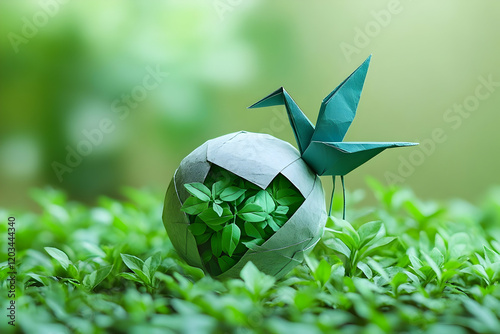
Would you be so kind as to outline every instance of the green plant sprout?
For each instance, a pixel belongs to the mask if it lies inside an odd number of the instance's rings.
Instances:
[[[355,116],[371,57],[371,54],[363,63],[322,101],[317,121],[315,127],[297,105],[283,87],[247,108],[255,108],[284,105],[286,109],[302,158],[318,175],[331,175],[333,182],[332,198],[328,215],[331,216],[335,186],[335,176],[340,176],[343,189],[343,219],[345,219],[345,193],[344,176],[353,170],[388,148],[401,147],[417,145],[417,143],[401,142],[342,142]]]

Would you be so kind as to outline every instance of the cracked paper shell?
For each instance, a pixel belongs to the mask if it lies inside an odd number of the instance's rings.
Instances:
[[[267,274],[280,278],[303,260],[304,252],[312,249],[322,235],[327,216],[323,190],[320,179],[301,158],[300,153],[290,144],[269,135],[241,131],[223,136],[207,141],[182,160],[168,188],[165,199],[163,215],[163,221],[171,242],[181,257],[190,265],[201,268],[206,272],[194,237],[188,229],[190,222],[187,215],[181,211],[182,204],[190,196],[183,184],[195,182],[204,182],[213,163],[264,189],[281,173],[299,190],[305,200],[290,219],[262,245],[247,251],[239,261],[231,268],[217,277],[222,278],[238,277],[241,270],[248,261],[252,261],[257,268]]]

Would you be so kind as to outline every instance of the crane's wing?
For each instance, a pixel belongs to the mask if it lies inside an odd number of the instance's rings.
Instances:
[[[282,87],[247,108],[256,108],[280,105],[285,105],[289,119],[291,125],[301,154],[303,154],[311,142],[311,138],[314,132],[314,126],[293,100],[283,87]]]
[[[417,143],[401,142],[324,142],[312,141],[309,147],[304,154],[303,158],[318,175],[345,175],[366,162],[383,151],[388,148],[411,146],[417,145]]]
[[[341,142],[345,135],[355,116],[371,57],[371,54],[355,71],[338,86],[322,101],[315,130],[311,141],[337,142]]]

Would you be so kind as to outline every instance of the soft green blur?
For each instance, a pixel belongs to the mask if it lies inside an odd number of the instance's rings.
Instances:
[[[321,100],[361,63],[371,53],[373,57],[356,119],[346,137],[347,141],[419,141],[427,145],[384,152],[346,177],[348,189],[366,188],[365,177],[370,175],[387,184],[389,176],[396,176],[423,198],[463,197],[472,200],[500,181],[497,173],[500,162],[498,157],[500,92],[495,84],[500,81],[500,45],[498,41],[500,3],[491,1],[316,1],[312,2],[231,0],[199,1],[89,1],[66,0],[0,1],[0,204],[4,207],[30,207],[29,188],[48,185],[66,190],[72,198],[92,202],[100,195],[118,196],[123,186],[165,189],[181,159],[206,140],[237,130],[266,132],[296,145],[282,107],[247,110],[248,106],[283,85],[314,123]],[[73,157],[74,167],[57,177],[54,162],[66,165],[68,150],[77,150],[85,138],[83,131],[93,134],[94,145],[86,148],[90,153],[79,161]],[[169,74],[155,81],[147,74],[156,69]],[[447,109],[464,103],[462,112]],[[141,99],[129,101],[133,92]],[[484,88],[483,80],[494,81]]]

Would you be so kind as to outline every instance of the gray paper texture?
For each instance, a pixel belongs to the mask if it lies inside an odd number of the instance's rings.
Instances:
[[[281,277],[303,260],[303,253],[313,247],[321,237],[327,217],[323,190],[320,179],[300,157],[300,153],[290,144],[266,134],[259,134],[241,131],[213,139],[208,141],[195,150],[182,161],[168,189],[165,201],[163,220],[169,236],[175,248],[188,264],[204,269],[194,237],[188,229],[189,223],[188,216],[180,210],[183,203],[190,195],[185,189],[184,184],[195,182],[204,182],[212,164],[215,164],[265,189],[281,172],[301,193],[306,199],[289,220],[263,244],[250,250],[231,268],[217,277],[222,278],[238,277],[241,270],[248,261],[252,261],[262,272],[277,277]]]

